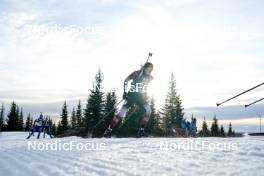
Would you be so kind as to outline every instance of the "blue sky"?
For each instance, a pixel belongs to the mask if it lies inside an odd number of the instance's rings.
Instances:
[[[71,108],[76,105],[79,98],[85,103],[95,74],[100,66],[104,74],[104,90],[109,91],[115,89],[121,98],[123,79],[131,72],[139,68],[146,58],[149,51],[154,53],[152,60],[155,66],[153,83],[149,87],[151,95],[155,97],[158,107],[162,106],[167,90],[170,72],[174,73],[176,78],[178,91],[182,98],[187,118],[193,113],[202,120],[205,115],[209,121],[215,113],[225,126],[231,120],[235,125],[237,129],[254,131],[258,130],[258,114],[263,114],[264,105],[260,104],[251,109],[244,109],[243,105],[263,97],[264,87],[258,89],[231,102],[220,108],[215,108],[215,103],[219,102],[255,85],[263,82],[264,66],[263,56],[264,26],[263,20],[264,14],[262,8],[264,4],[259,0],[224,0],[220,1],[212,0],[159,0],[146,1],[97,0],[56,1],[52,0],[42,1],[6,1],[0,0],[0,97],[0,102],[8,106],[13,99],[27,111],[35,116],[41,111],[54,117],[59,115],[63,100],[67,100]]]

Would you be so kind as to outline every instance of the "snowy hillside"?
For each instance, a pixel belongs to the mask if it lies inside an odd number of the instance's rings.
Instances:
[[[84,139],[76,137],[72,137],[59,139],[41,139],[37,141],[34,137],[29,140],[24,140],[29,133],[23,133],[16,132],[12,133],[4,133],[0,134],[0,175],[15,176],[44,175],[54,175],[58,176],[73,175],[79,176],[86,175],[164,175],[224,175],[260,175],[264,173],[264,137],[224,138],[198,138],[194,139],[174,138],[147,138],[141,139],[131,138],[93,139]],[[54,149],[55,144],[66,147],[68,150]],[[73,144],[71,150],[66,144]],[[34,144],[40,148],[33,150]],[[87,145],[85,149],[79,150],[82,146]],[[217,145],[218,148],[212,147]],[[47,147],[44,150],[43,146]]]

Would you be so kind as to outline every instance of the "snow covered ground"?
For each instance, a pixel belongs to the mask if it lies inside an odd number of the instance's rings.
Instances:
[[[0,134],[0,175],[5,176],[54,175],[58,176],[73,175],[79,176],[86,175],[142,175],[180,175],[243,175],[247,176],[252,175],[264,175],[264,137],[223,138],[197,138],[193,139],[177,138],[146,138],[142,139],[130,138],[94,139],[84,139],[76,137],[71,137],[59,139],[44,139],[36,140],[34,136],[29,140],[24,140],[29,133],[12,132]]]

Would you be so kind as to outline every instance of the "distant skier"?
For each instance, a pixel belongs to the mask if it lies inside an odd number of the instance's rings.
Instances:
[[[135,71],[132,73],[125,79],[124,84],[124,91],[123,98],[125,102],[122,107],[119,111],[113,118],[109,126],[104,133],[104,137],[111,137],[111,135],[112,129],[118,125],[126,115],[126,114],[131,106],[136,105],[140,107],[144,108],[145,111],[142,118],[140,123],[140,127],[138,131],[137,137],[141,137],[145,136],[145,132],[144,129],[146,126],[149,120],[151,112],[151,110],[150,106],[147,101],[146,87],[153,79],[151,73],[153,69],[153,64],[149,62],[145,63],[141,70]],[[127,91],[128,82],[131,81],[132,79],[131,86],[131,87],[129,91]]]
[[[191,135],[194,137],[196,137],[197,131],[197,127],[196,122],[197,124],[196,120],[197,122],[196,118],[192,118],[191,123]]]
[[[187,131],[187,123],[185,118],[184,117],[181,121],[181,125],[182,133],[181,135],[185,137],[186,137],[188,132]]]
[[[29,132],[31,132],[27,138],[28,140],[33,134],[34,136],[34,132],[38,132],[38,134],[37,138],[39,139],[40,134],[42,131],[43,117],[42,112],[39,117],[39,118],[34,121],[34,125],[32,126],[34,126],[32,130]]]

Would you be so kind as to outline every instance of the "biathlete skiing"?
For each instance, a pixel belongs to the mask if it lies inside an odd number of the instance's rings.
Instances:
[[[27,139],[31,139],[29,138],[33,135],[34,137],[34,132],[38,132],[38,136],[37,137],[39,140],[40,134],[42,131],[43,117],[42,112],[39,117],[39,118],[34,121],[33,127],[30,131],[29,136],[28,135]]]
[[[144,112],[141,119],[138,132],[137,137],[141,137],[145,136],[145,132],[144,130],[150,118],[151,110],[150,106],[147,101],[147,86],[153,79],[152,75],[151,74],[153,70],[153,64],[147,61],[140,70],[139,70],[133,72],[125,79],[124,84],[124,88],[123,99],[125,100],[121,108],[114,116],[109,126],[105,131],[104,133],[104,137],[111,137],[112,130],[123,120],[131,106],[136,105],[140,107],[140,108],[144,108]],[[128,82],[131,81],[131,85],[129,90],[127,90],[128,88]],[[152,56],[150,52],[148,58]]]

